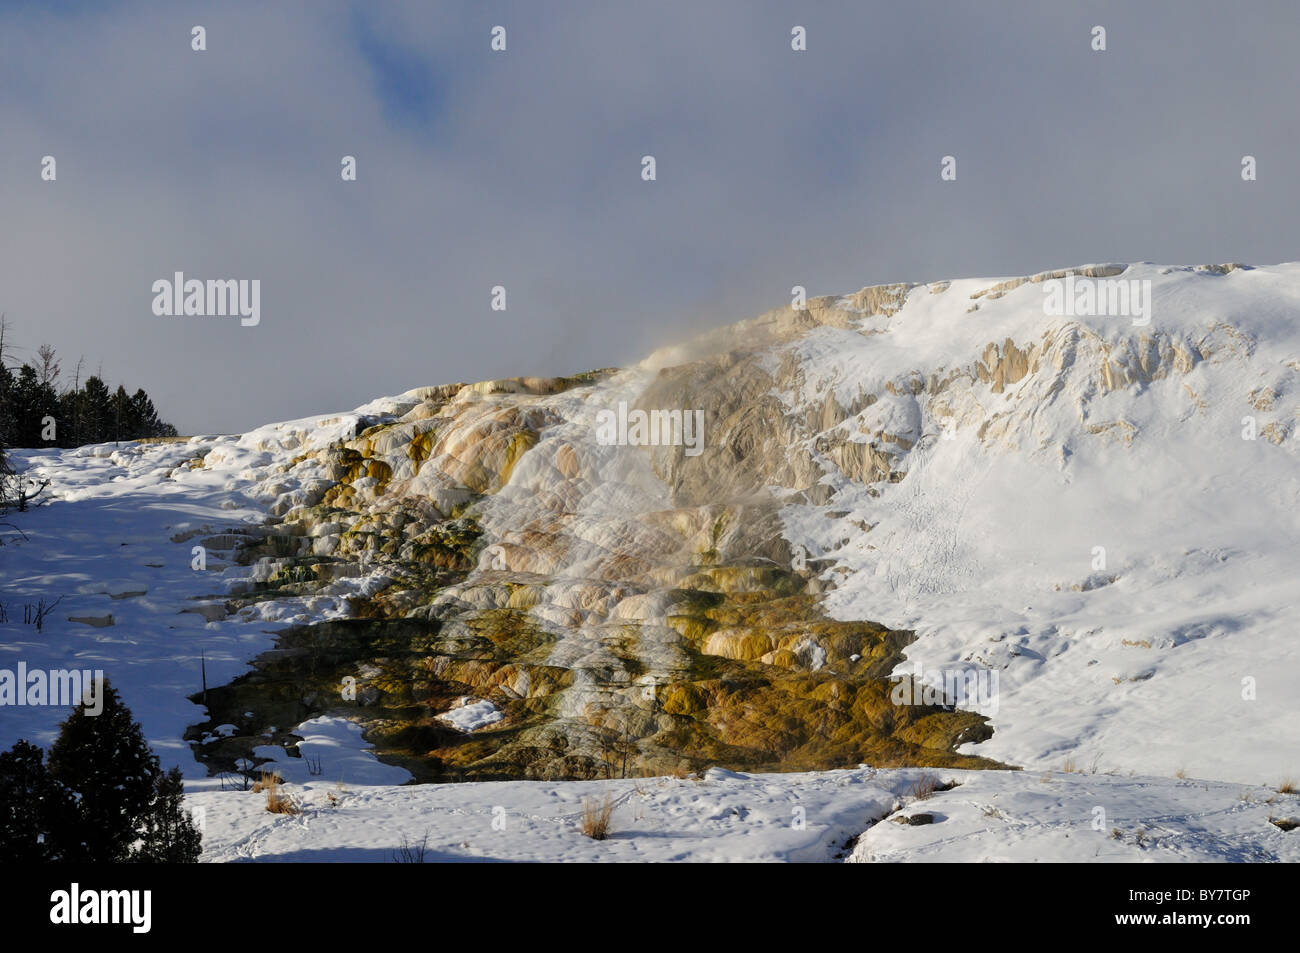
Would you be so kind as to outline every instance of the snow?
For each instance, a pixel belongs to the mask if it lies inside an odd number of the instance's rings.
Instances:
[[[918,801],[912,792],[929,770],[857,770],[751,776],[712,768],[701,777],[577,782],[477,782],[460,784],[357,787],[321,781],[288,788],[303,806],[301,815],[283,816],[266,813],[264,795],[247,792],[204,792],[188,797],[190,808],[202,809],[206,861],[390,862],[400,845],[426,842],[426,861],[864,862],[931,861],[1295,861],[1300,858],[1300,839],[1271,824],[1268,818],[1300,814],[1300,797],[1217,782],[1056,773],[940,771],[932,776],[960,785]],[[580,832],[584,805],[602,803],[607,795],[615,801],[609,838],[596,842]],[[934,823],[916,826],[895,823],[893,816],[932,813]]]
[[[841,480],[828,507],[789,506],[783,515],[789,540],[836,563],[824,576],[837,582],[826,604],[838,619],[867,618],[918,633],[902,671],[981,666],[1000,675],[994,738],[967,751],[1034,768],[1058,767],[1067,755],[1141,773],[1191,773],[1260,784],[1300,774],[1300,719],[1295,717],[1300,660],[1294,625],[1300,597],[1295,568],[1300,559],[1300,440],[1300,265],[1290,264],[1221,274],[1133,265],[1122,278],[1153,281],[1153,320],[1144,328],[1119,317],[1054,318],[1042,314],[1042,284],[1026,284],[968,314],[970,295],[995,281],[959,281],[938,295],[917,287],[894,316],[872,318],[872,335],[821,327],[799,341],[805,390],[785,395],[789,407],[817,401],[830,388],[842,402],[916,375],[943,377],[980,359],[989,343],[1056,341],[1059,364],[996,393],[985,383],[957,384],[936,396],[907,397],[926,433],[940,434],[949,419],[955,422],[954,439],[925,440],[905,457],[906,478],[876,490]],[[1151,378],[1108,390],[1100,383],[1102,363],[1138,368],[1159,342],[1188,351],[1196,344],[1209,353],[1185,372],[1147,363]],[[1279,441],[1241,439],[1244,416],[1283,436]],[[875,413],[886,429],[911,425],[895,401]],[[848,521],[873,525],[869,534],[843,532]],[[826,520],[824,509],[849,511],[843,522]]]
[[[49,504],[12,516],[29,539],[7,532],[0,553],[0,599],[8,608],[8,622],[0,623],[0,668],[14,669],[21,660],[31,669],[102,669],[141,725],[165,768],[178,765],[189,780],[207,775],[182,738],[187,726],[205,719],[205,710],[187,699],[201,690],[203,665],[209,685],[222,685],[244,673],[250,660],[273,646],[277,626],[343,616],[348,595],[367,586],[367,579],[341,579],[314,596],[263,602],[228,617],[222,607],[227,595],[250,582],[253,567],[225,565],[220,549],[208,550],[206,571],[192,569],[193,547],[214,536],[261,526],[275,498],[273,473],[288,455],[349,430],[359,415],[343,415],[315,428],[315,418],[264,427],[243,436],[196,437],[179,443],[100,445],[70,450],[18,450],[10,454],[15,466],[52,481]],[[0,747],[22,738],[48,747],[70,709],[47,707],[6,707],[0,722]],[[42,598],[63,598],[40,632],[22,622],[22,606]],[[103,617],[112,613],[113,625],[100,627],[74,623],[69,618]],[[206,453],[206,468],[189,469],[187,462]]]
[[[360,726],[340,718],[318,717],[302,723],[293,731],[303,739],[297,745],[298,757],[292,757],[283,748],[273,745],[254,747],[255,757],[270,759],[265,770],[274,770],[286,783],[306,784],[316,776],[337,784],[364,785],[399,785],[411,780],[411,775],[405,769],[379,762],[370,750],[373,746],[362,739]],[[211,786],[211,779],[201,782],[188,784],[189,791]]]
[[[1268,817],[1300,817],[1298,800],[1261,786],[1300,776],[1300,650],[1296,638],[1300,505],[1300,264],[1214,274],[1142,264],[1122,276],[1153,281],[1153,323],[1136,328],[1124,317],[1045,317],[1038,283],[971,301],[999,279],[960,279],[938,294],[918,286],[895,315],[861,318],[856,328],[817,327],[793,343],[803,367],[801,386],[780,394],[793,413],[819,406],[830,392],[843,404],[906,380],[970,368],[990,343],[1047,344],[1056,366],[994,392],[986,383],[957,383],[935,400],[903,388],[863,410],[855,425],[912,440],[954,424],[954,439],[925,439],[906,455],[902,481],[867,489],[841,479],[828,506],[790,505],[783,511],[788,540],[834,562],[828,608],[841,619],[867,619],[918,633],[901,671],[977,666],[999,674],[992,739],[964,750],[1027,769],[1009,772],[938,772],[961,785],[910,804],[917,769],[749,776],[714,770],[699,779],[408,785],[407,771],[378,762],[352,722],[320,717],[297,727],[300,757],[262,746],[305,809],[293,817],[266,813],[262,795],[219,790],[181,736],[206,713],[188,698],[201,690],[200,655],[210,686],[234,680],[286,625],[344,616],[347,596],[376,590],[381,577],[341,578],[313,596],[277,599],[225,616],[223,598],[250,583],[252,568],[224,564],[222,550],[210,549],[206,571],[191,569],[192,548],[208,537],[251,528],[320,492],[322,474],[287,461],[415,406],[418,392],[378,399],[352,412],[268,425],[243,435],[12,454],[19,467],[51,480],[52,503],[18,517],[27,541],[7,532],[0,553],[0,589],[10,620],[0,624],[0,669],[104,668],[164,763],[184,770],[190,805],[204,810],[206,860],[387,860],[400,842],[425,836],[437,859],[654,860],[1237,860],[1300,860],[1300,833],[1283,833]],[[668,501],[647,465],[611,452],[584,508],[594,518],[627,513],[630,500]],[[24,738],[48,747],[68,709],[6,706],[0,721],[0,748]],[[482,516],[486,528],[510,525],[528,502],[534,464],[530,453]],[[577,829],[585,800],[617,797],[613,837],[594,843]],[[501,720],[492,703],[471,699],[441,717],[465,732]],[[653,375],[644,368],[612,378],[598,403],[632,399]],[[41,632],[21,623],[23,603],[63,597]],[[1160,371],[1111,388],[1098,382],[1102,363]],[[543,440],[572,440],[589,425],[577,416],[544,432]],[[1180,371],[1158,363],[1195,346],[1208,355]],[[934,824],[902,825],[886,818],[898,810],[933,813]],[[1278,439],[1242,440],[1246,415]],[[1114,773],[1061,773],[1067,759]],[[592,399],[560,394],[555,405],[583,409]],[[70,622],[112,615],[112,626]]]
[[[232,574],[212,558],[207,573],[191,570],[191,550],[207,533],[177,544],[171,538],[209,525],[212,533],[261,521],[264,514],[223,488],[224,474],[191,471],[169,476],[197,453],[194,444],[95,446],[66,452],[15,451],[15,464],[54,478],[52,503],[16,517],[30,540],[8,538],[0,553],[0,584],[11,621],[0,625],[0,666],[12,669],[19,659],[42,668],[101,668],[123,696],[166,766],[178,765],[192,778],[204,773],[180,739],[187,725],[203,720],[202,710],[185,697],[201,689],[200,653],[205,654],[208,684],[221,685],[242,673],[249,659],[272,644],[271,634],[235,619],[208,623],[201,614],[180,611],[207,597],[221,597]],[[7,746],[20,737],[48,747],[68,710],[29,707],[6,710],[0,724],[0,744]],[[42,597],[63,599],[40,633],[22,624],[21,605]],[[102,628],[71,624],[67,616],[104,615],[111,611],[115,624]],[[142,590],[144,595],[114,600],[112,594]]]
[[[504,715],[490,701],[461,698],[450,710],[437,717],[463,732],[471,732],[504,719]]]

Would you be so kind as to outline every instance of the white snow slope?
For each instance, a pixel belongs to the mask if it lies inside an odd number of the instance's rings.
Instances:
[[[897,314],[864,319],[856,331],[817,328],[800,341],[807,392],[787,399],[807,403],[832,387],[848,398],[922,375],[944,377],[982,358],[989,344],[1039,345],[1040,367],[998,393],[986,383],[960,378],[938,395],[901,393],[887,406],[903,436],[943,433],[951,421],[952,439],[926,439],[907,455],[906,477],[871,496],[863,486],[844,483],[830,507],[874,528],[848,535],[814,506],[788,509],[789,537],[846,569],[828,603],[840,618],[870,618],[919,633],[907,656],[923,673],[953,666],[985,666],[999,674],[995,735],[979,753],[1014,764],[1059,768],[1065,758],[1145,773],[1175,773],[1261,783],[1300,773],[1300,572],[1300,264],[1230,271],[1131,265],[1121,278],[1151,281],[1151,323],[1135,327],[1131,317],[1056,317],[1044,315],[1044,283],[1028,282],[991,301],[986,280],[955,281],[940,293],[914,288]],[[883,401],[864,410],[863,419],[881,414]]]
[[[196,437],[185,443],[15,452],[15,464],[52,480],[52,504],[17,517],[28,540],[6,533],[0,552],[0,669],[105,668],[165,762],[183,767],[192,804],[203,809],[207,859],[386,860],[400,843],[425,836],[436,859],[515,859],[1052,860],[1297,859],[1300,832],[1285,833],[1268,819],[1300,816],[1296,797],[1261,788],[1300,774],[1300,653],[1295,632],[1300,526],[1297,422],[1300,417],[1300,263],[1230,271],[1129,265],[1122,278],[1152,281],[1151,324],[1119,316],[1046,316],[1040,281],[1002,289],[993,278],[910,288],[897,311],[814,328],[773,351],[797,354],[802,384],[781,394],[791,413],[806,413],[833,393],[844,407],[881,394],[858,414],[854,439],[898,438],[900,480],[869,487],[828,474],[834,494],[825,507],[792,502],[784,511],[788,540],[831,562],[831,612],[918,631],[904,670],[978,666],[999,675],[991,741],[965,749],[1028,769],[1016,772],[939,772],[962,783],[919,805],[906,802],[920,771],[840,771],[811,775],[738,775],[715,770],[698,780],[401,786],[406,772],[376,763],[352,725],[323,718],[298,728],[304,753],[324,756],[325,776],[309,778],[301,761],[274,751],[303,814],[267,815],[260,795],[218,790],[180,737],[203,713],[186,698],[199,689],[201,650],[210,684],[226,683],[272,643],[277,626],[343,615],[346,595],[384,584],[374,576],[339,580],[315,597],[262,603],[235,616],[198,612],[247,582],[250,567],[191,568],[191,546],[205,535],[262,521],[271,505],[311,495],[310,474],[284,475],[290,458],[354,433],[358,420],[397,417],[418,402],[412,391],[341,415],[274,424],[238,437]],[[48,746],[67,708],[0,707],[0,747],[23,737]],[[576,831],[583,800],[605,789],[619,798],[612,839],[597,844]],[[1003,360],[1013,343],[1033,369],[997,388],[971,369]],[[22,623],[23,603],[63,596],[41,633]],[[933,812],[932,825],[874,823],[898,808]],[[595,386],[619,395],[653,363]],[[1066,761],[1112,773],[1062,773]]]
[[[426,861],[581,861],[990,862],[1079,861],[1086,862],[1295,861],[1300,858],[1300,838],[1268,821],[1300,815],[1300,797],[1216,782],[1055,773],[942,771],[934,777],[959,785],[919,801],[913,792],[926,771],[865,769],[753,776],[712,768],[699,777],[583,782],[485,782],[458,784],[355,787],[322,780],[291,787],[302,812],[292,816],[267,814],[261,794],[205,792],[188,798],[205,821],[205,859],[213,861],[392,861],[402,846],[424,845]],[[598,842],[583,835],[581,825],[585,805],[614,799],[609,838]],[[930,814],[929,824],[904,824],[901,819]]]

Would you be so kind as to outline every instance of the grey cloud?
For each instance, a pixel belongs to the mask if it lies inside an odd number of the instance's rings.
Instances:
[[[1300,31],[1287,3],[1250,3],[1237,12],[1207,3],[1092,4],[1064,10],[1036,3],[410,4],[231,4],[212,10],[158,3],[55,16],[30,7],[0,14],[0,216],[0,303],[25,345],[53,342],[71,363],[81,351],[112,379],[147,388],[183,432],[232,431],[272,420],[341,409],[420,384],[518,374],[568,372],[634,360],[665,341],[779,305],[795,283],[815,294],[851,291],[872,282],[1023,273],[1091,260],[1278,261],[1294,257],[1290,211],[1296,204],[1293,57]],[[197,277],[262,278],[262,324],[253,330],[223,319],[154,317],[149,285],[178,269]],[[420,79],[411,110],[374,60],[388,48]],[[1242,153],[1259,156],[1260,182],[1242,184],[1237,171]],[[1087,34],[1094,22],[1108,27],[1109,51],[1091,54]],[[38,159],[51,153],[59,160],[57,184],[39,182]],[[509,52],[488,52],[488,28],[507,25]],[[958,156],[958,182],[939,182],[939,156]],[[341,155],[358,156],[360,181],[339,181]],[[792,24],[809,28],[809,52],[789,51]],[[509,288],[509,312],[488,310],[490,287]],[[640,182],[639,158],[656,155],[660,181]],[[208,28],[208,52],[189,51],[191,24]]]

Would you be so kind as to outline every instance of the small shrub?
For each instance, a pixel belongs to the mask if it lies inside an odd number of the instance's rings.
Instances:
[[[917,800],[925,800],[932,796],[939,788],[939,781],[934,775],[922,775],[914,784],[911,790],[911,795]]]
[[[50,603],[45,597],[41,597],[36,604],[24,603],[24,624],[30,624],[35,626],[37,632],[42,632],[44,623],[47,618],[62,600],[62,595]],[[7,611],[5,614],[7,619]]]
[[[610,823],[615,806],[615,802],[612,795],[606,794],[602,802],[598,804],[591,798],[585,799],[583,811],[581,829],[584,835],[594,840],[603,840],[608,837],[610,830]]]
[[[267,797],[266,810],[270,813],[276,814],[295,815],[301,813],[300,807],[290,796],[281,792],[267,789]]]
[[[418,843],[409,841],[404,836],[401,844],[393,853],[393,860],[397,863],[424,863],[427,846],[427,831]]]
[[[910,792],[912,797],[918,800],[924,800],[936,793],[947,791],[959,786],[960,782],[951,779],[945,782],[932,775],[927,774],[920,777],[913,786]]]
[[[331,808],[336,808],[343,802],[346,792],[343,782],[340,779],[336,784],[334,790],[327,793],[327,799]]]

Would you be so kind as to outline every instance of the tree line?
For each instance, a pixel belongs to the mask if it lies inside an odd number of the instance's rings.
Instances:
[[[70,380],[65,376],[55,349],[46,344],[38,348],[34,360],[11,366],[6,349],[6,323],[0,318],[0,447],[75,447],[88,444],[177,435],[175,427],[160,418],[152,400],[142,388],[132,394],[120,383],[114,392],[98,373],[83,377],[84,360],[78,361]]]

